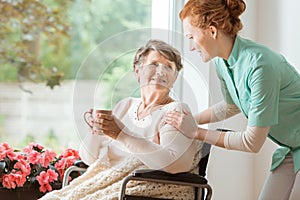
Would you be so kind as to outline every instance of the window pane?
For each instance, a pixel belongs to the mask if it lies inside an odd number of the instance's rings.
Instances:
[[[152,27],[152,0],[133,0],[129,1],[109,0],[74,1],[74,3],[56,2],[49,0],[44,0],[45,4],[54,11],[60,8],[64,8],[63,15],[57,16],[53,15],[53,19],[59,17],[70,26],[69,37],[55,35],[55,31],[51,29],[46,34],[42,32],[36,35],[30,44],[33,48],[34,58],[38,58],[41,63],[47,68],[56,67],[64,73],[64,81],[52,90],[43,83],[17,82],[18,68],[12,63],[7,63],[0,68],[0,89],[1,93],[0,102],[0,141],[5,141],[15,147],[23,147],[31,141],[35,141],[57,150],[70,146],[77,146],[80,142],[81,136],[89,131],[83,120],[83,112],[76,112],[76,110],[83,111],[95,106],[101,106],[112,107],[119,100],[129,95],[138,96],[137,82],[132,71],[132,61],[134,53],[137,49],[132,48],[119,54],[105,55],[101,52],[112,52],[120,49],[117,45],[118,36],[136,30]],[[140,35],[134,34],[130,41],[123,40],[124,46],[128,46],[132,43],[137,44],[144,44],[151,34],[150,29],[146,29]],[[21,29],[15,29],[15,36],[10,38],[8,47],[24,42]],[[76,95],[77,88],[83,91],[91,90],[94,96]],[[99,55],[99,52],[102,57],[95,58],[88,60],[91,56]],[[24,3],[19,3],[18,6],[24,6],[32,1],[28,1]],[[95,74],[95,70],[101,69],[103,73]],[[1,36],[7,36],[1,28]],[[14,19],[16,23],[24,19]],[[78,102],[85,102],[82,104],[75,104]],[[107,59],[105,65],[103,59]],[[8,25],[13,26],[13,22]],[[96,53],[95,50],[101,50]]]

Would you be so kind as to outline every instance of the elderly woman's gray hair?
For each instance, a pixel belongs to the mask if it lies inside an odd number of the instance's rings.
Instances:
[[[139,48],[134,58],[133,66],[141,64],[146,56],[148,55],[150,51],[156,51],[158,52],[168,60],[175,63],[177,71],[180,71],[183,67],[181,60],[181,56],[179,51],[175,48],[163,41],[159,40],[149,40],[145,46]]]

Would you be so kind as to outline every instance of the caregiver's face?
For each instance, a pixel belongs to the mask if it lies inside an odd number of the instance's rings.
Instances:
[[[203,62],[207,62],[214,58],[216,55],[214,50],[213,49],[215,41],[211,31],[212,30],[208,29],[204,30],[192,25],[190,22],[190,18],[188,17],[183,20],[183,27],[185,36],[189,39],[190,43],[190,51],[197,51],[200,55],[203,61]]]

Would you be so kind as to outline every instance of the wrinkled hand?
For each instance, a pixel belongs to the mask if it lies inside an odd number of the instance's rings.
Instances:
[[[99,115],[98,113],[93,121],[93,126],[94,128],[93,133],[96,134],[100,134],[98,135],[104,134],[114,139],[118,139],[117,138],[124,127],[125,127],[123,123],[113,115],[111,115],[99,113]]]
[[[194,138],[196,136],[198,128],[198,125],[192,114],[189,112],[184,110],[183,112],[175,111],[173,111],[167,112],[165,116],[164,117],[167,124],[171,125],[177,129],[181,132],[186,136],[190,138]]]

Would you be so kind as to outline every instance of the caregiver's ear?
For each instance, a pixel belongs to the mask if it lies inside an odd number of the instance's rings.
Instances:
[[[218,29],[214,26],[209,26],[209,29],[208,27],[211,36],[215,39],[217,38],[218,33]]]

